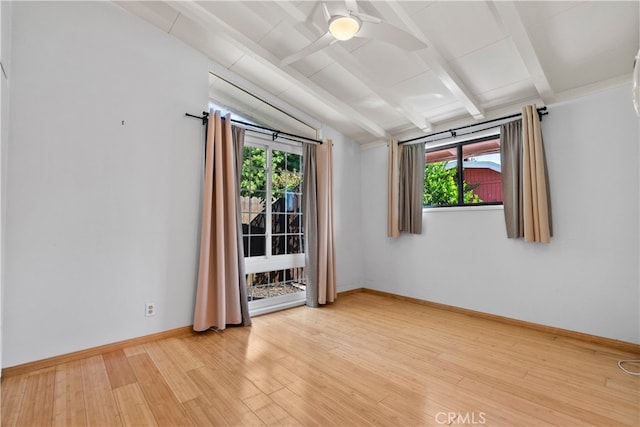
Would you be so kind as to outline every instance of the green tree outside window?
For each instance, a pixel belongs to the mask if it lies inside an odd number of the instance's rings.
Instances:
[[[436,162],[425,165],[424,186],[424,195],[423,204],[429,206],[443,206],[458,205],[458,187],[456,183],[457,168],[453,168],[447,169],[447,162]],[[464,189],[464,194],[463,199],[465,204],[481,203],[482,201],[474,191],[475,187],[463,181]]]

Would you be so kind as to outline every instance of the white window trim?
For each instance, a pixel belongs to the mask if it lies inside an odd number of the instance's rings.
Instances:
[[[423,214],[426,213],[451,212],[454,211],[474,211],[497,210],[504,210],[504,206],[496,204],[494,205],[476,205],[454,206],[430,207],[423,207]]]
[[[458,144],[487,137],[500,137],[501,132],[500,127],[494,128],[493,127],[476,133],[463,134],[459,136],[448,138],[434,142],[426,142],[424,148],[426,154],[426,150],[434,149],[454,144]],[[492,210],[504,210],[503,202],[500,204],[496,204],[476,205],[472,204],[452,206],[427,206],[423,205],[423,213],[432,212],[473,211]]]
[[[278,255],[272,256],[271,251],[271,242],[272,234],[271,227],[267,226],[265,231],[266,249],[265,247],[266,256],[244,257],[246,274],[259,273],[305,266],[305,253]],[[250,316],[256,316],[302,305],[306,303],[306,291],[250,301],[248,302]],[[267,147],[273,149],[289,153],[302,155],[302,146],[297,143],[290,144],[271,140],[269,136],[254,132],[246,132],[245,137],[245,146],[249,146],[263,148]],[[271,200],[271,179],[267,183],[267,199]],[[271,161],[270,154],[267,154],[268,175],[271,176]],[[267,221],[271,220],[271,204],[267,202]]]
[[[261,147],[268,146],[274,149],[290,153],[302,155],[302,145],[297,142],[273,141],[270,135],[247,129],[245,136],[245,146],[256,146]]]
[[[300,292],[267,298],[260,300],[249,301],[249,312],[252,317],[298,306],[306,304],[306,291],[300,291]]]
[[[272,256],[269,258],[265,256],[253,257],[245,257],[245,269],[247,274],[258,273],[276,270],[281,270],[298,267],[304,267],[305,263],[305,253],[300,254],[289,254]]]
[[[271,240],[272,234],[270,226],[267,226],[265,232],[265,239],[268,243],[265,248],[266,256],[245,257],[245,267],[247,274],[283,269],[299,267],[304,267],[305,262],[304,257],[304,253],[297,254],[271,255]],[[269,148],[289,153],[302,155],[302,147],[298,144],[289,144],[271,140],[268,135],[250,132],[245,135],[245,146],[259,147],[263,148],[268,146]],[[267,199],[271,199],[271,180],[267,181]],[[271,208],[269,203],[267,203],[267,217],[265,221],[271,219]],[[271,162],[270,155],[267,155],[268,174],[271,175]]]

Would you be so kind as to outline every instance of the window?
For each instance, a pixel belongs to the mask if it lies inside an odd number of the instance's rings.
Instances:
[[[260,257],[269,258],[280,255],[303,254],[303,224],[301,200],[302,192],[302,155],[299,147],[280,147],[274,148],[273,144],[261,145],[246,144],[244,148],[241,184],[241,208],[245,257]]]
[[[303,165],[302,148],[299,144],[291,145],[272,141],[268,136],[248,134],[245,137],[245,143],[240,187],[241,191],[241,211],[243,242],[247,279],[249,307],[252,315],[265,312],[270,307],[278,305],[303,302],[305,297],[306,283],[304,271],[304,227],[302,208],[302,169]]]
[[[498,135],[492,135],[486,137],[433,147],[427,147],[425,151],[424,198],[424,206],[431,207],[482,205],[489,205],[502,204],[501,168],[500,159],[500,141]]]

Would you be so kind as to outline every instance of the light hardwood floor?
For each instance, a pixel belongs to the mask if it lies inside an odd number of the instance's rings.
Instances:
[[[334,425],[355,426],[378,425],[479,425],[640,426],[640,378],[623,373],[617,366],[617,359],[639,359],[639,355],[546,333],[367,293],[340,296],[336,304],[320,309],[302,307],[254,318],[253,326],[156,341],[2,379],[2,426],[143,425]]]

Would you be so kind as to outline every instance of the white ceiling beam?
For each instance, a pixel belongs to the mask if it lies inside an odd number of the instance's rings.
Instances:
[[[265,102],[271,105],[277,109],[315,129],[319,130],[322,126],[321,122],[304,112],[293,106],[248,80],[240,76],[217,62],[210,60],[209,65],[210,72],[226,81],[239,87]]]
[[[362,65],[355,59],[351,53],[338,43],[336,43],[330,48],[323,51],[348,72],[355,77],[373,93],[411,122],[414,126],[423,131],[427,132],[431,130],[431,123],[427,120],[425,116],[403,104],[403,102],[389,90],[374,81]],[[303,14],[293,3],[281,1],[276,3],[291,17],[294,22],[301,23],[295,27],[310,43],[319,37],[318,32],[326,32],[327,28],[320,28],[308,20],[309,17]]]
[[[374,6],[385,20],[389,22],[394,22],[390,15],[392,13],[399,19],[405,30],[413,35],[427,45],[427,48],[413,53],[428,66],[474,119],[480,120],[484,118],[485,114],[481,104],[452,69],[444,58],[439,52],[435,46],[426,36],[404,9],[399,2],[392,0],[388,0],[385,2],[375,3]]]
[[[354,109],[294,69],[288,66],[281,67],[279,58],[274,55],[221,19],[194,1],[171,2],[172,6],[186,17],[199,24],[217,33],[220,37],[225,39],[270,70],[279,74],[293,85],[329,106],[339,113],[351,119],[355,124],[376,137],[389,138],[390,136],[385,130],[376,123]]]
[[[508,1],[486,1],[487,4],[499,25],[501,25],[505,33],[510,35],[521,58],[531,77],[533,83],[540,97],[547,106],[555,101],[555,95],[533,46],[528,33],[523,23],[519,12],[514,2]]]

